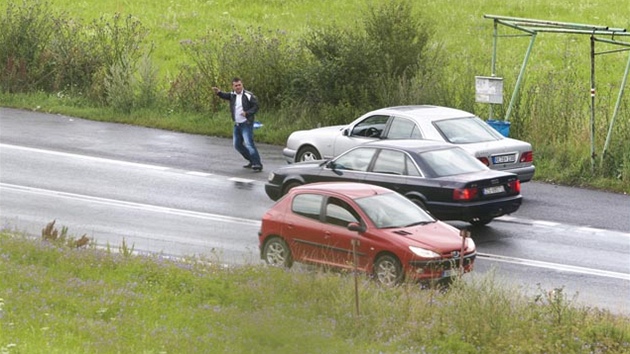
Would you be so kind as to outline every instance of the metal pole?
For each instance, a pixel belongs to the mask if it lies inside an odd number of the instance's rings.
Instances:
[[[591,96],[591,127],[590,131],[591,147],[591,173],[595,172],[594,171],[595,157],[595,41],[594,36],[591,36],[591,84],[591,88],[590,92]]]
[[[352,244],[353,258],[354,277],[355,295],[355,303],[356,315],[359,316],[360,314],[359,302],[358,281],[358,257],[357,253],[356,248],[360,241],[356,239],[352,239],[351,244]]]
[[[624,91],[629,71],[630,71],[630,55],[629,55],[627,64],[625,70],[620,89],[617,99],[613,114],[602,153],[602,157],[600,161],[600,168],[603,163],[610,141],[612,133],[613,126],[617,116],[620,104]]]
[[[509,121],[513,105],[519,91],[523,75],[530,55],[534,42],[536,38],[536,33],[532,33],[530,43],[529,45],[517,79],[516,85],[510,101],[508,109],[506,114],[505,121]]]
[[[498,38],[498,20],[495,19],[493,22],[494,26],[493,33],[493,47],[492,51],[491,72],[491,76],[494,77],[496,76],[496,62]],[[493,105],[489,103],[489,118],[487,119],[493,119]]]

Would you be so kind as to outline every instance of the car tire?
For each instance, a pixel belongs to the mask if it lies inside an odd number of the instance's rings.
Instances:
[[[312,146],[306,146],[301,148],[298,152],[296,156],[296,162],[310,161],[319,160],[321,159],[321,156],[317,149]]]
[[[425,204],[421,199],[417,198],[410,198],[411,201],[420,207],[424,210],[426,211],[427,209]]]
[[[395,257],[391,255],[387,254],[378,257],[374,264],[373,274],[378,283],[387,286],[392,287],[400,284],[404,281],[404,276],[402,266],[399,260]]]
[[[291,189],[299,186],[303,184],[300,183],[295,181],[290,181],[292,182],[288,182],[283,188],[283,192],[282,195],[286,195]]]
[[[270,265],[273,266],[290,268],[293,263],[292,255],[290,250],[286,242],[279,237],[271,237],[265,244],[263,250],[262,257],[265,262]]]
[[[492,217],[488,218],[477,218],[469,221],[470,224],[474,226],[484,226],[490,223],[493,219]]]

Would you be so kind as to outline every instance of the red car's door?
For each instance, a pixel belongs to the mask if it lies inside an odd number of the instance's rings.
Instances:
[[[369,242],[363,241],[358,232],[348,230],[347,225],[351,222],[361,223],[359,214],[346,202],[337,198],[329,197],[326,202],[324,213],[325,221],[323,228],[325,247],[322,251],[322,263],[341,268],[352,269],[354,266],[354,251],[357,255],[357,266],[361,269],[365,268],[372,256],[370,252]],[[353,240],[361,241],[353,249]]]
[[[322,250],[325,246],[324,232],[323,229],[324,224],[320,221],[322,204],[325,197],[318,194],[304,193],[295,195],[291,203],[291,213],[287,214],[282,232],[282,234],[288,242],[292,252],[294,260],[299,261],[314,262],[318,262],[321,257]]]

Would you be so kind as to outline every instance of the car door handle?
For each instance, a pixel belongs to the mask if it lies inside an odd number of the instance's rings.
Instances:
[[[324,233],[324,237],[325,239],[329,239],[332,235],[330,231],[325,231]]]

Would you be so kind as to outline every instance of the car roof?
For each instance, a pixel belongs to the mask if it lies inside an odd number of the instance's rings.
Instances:
[[[372,114],[397,115],[412,116],[416,118],[421,118],[426,117],[427,119],[436,120],[466,117],[471,117],[475,115],[472,113],[454,108],[431,105],[408,105],[404,106],[396,106],[383,108],[373,111]]]
[[[366,143],[356,147],[374,146],[379,147],[389,147],[398,148],[402,150],[409,151],[420,152],[445,149],[461,149],[461,147],[441,141],[428,140],[414,139],[385,139]]]
[[[393,191],[384,187],[362,183],[354,182],[319,182],[299,186],[291,189],[290,193],[309,191],[316,192],[322,192],[345,195],[353,199],[379,194],[394,193]]]

